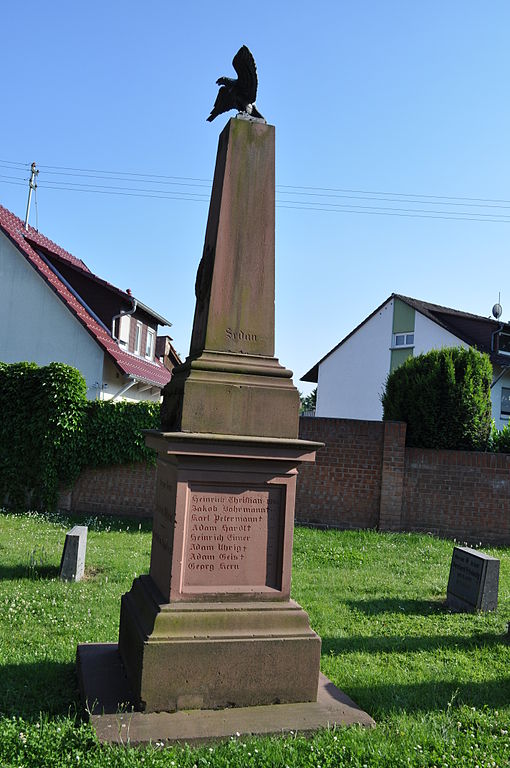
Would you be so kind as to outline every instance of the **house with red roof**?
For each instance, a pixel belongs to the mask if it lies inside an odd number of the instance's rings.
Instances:
[[[394,293],[315,364],[300,380],[317,383],[317,401],[315,415],[320,417],[380,420],[383,414],[381,399],[389,373],[404,362],[408,357],[444,347],[474,348],[489,355],[493,368],[493,380],[491,389],[492,413],[496,426],[500,429],[510,421],[510,325],[495,317],[485,317],[423,301]]]
[[[78,368],[86,380],[88,399],[159,400],[162,389],[170,379],[173,366],[181,363],[169,336],[158,336],[158,326],[171,326],[169,321],[127,291],[119,289],[91,272],[84,262],[54,243],[32,227],[25,228],[24,222],[0,205],[0,362],[32,361],[40,365],[62,362]]]

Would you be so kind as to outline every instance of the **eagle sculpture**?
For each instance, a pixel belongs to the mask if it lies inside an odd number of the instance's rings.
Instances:
[[[214,106],[207,120],[212,121],[220,114],[236,108],[240,113],[246,113],[252,117],[264,119],[257,109],[255,103],[258,82],[255,61],[249,49],[243,45],[233,58],[232,64],[238,76],[237,80],[226,77],[220,77],[216,82],[220,87]]]

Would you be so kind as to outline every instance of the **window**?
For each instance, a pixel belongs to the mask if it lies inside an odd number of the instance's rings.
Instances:
[[[141,351],[141,340],[142,324],[139,322],[136,323],[134,350],[135,354],[140,355]]]
[[[154,340],[155,334],[152,329],[147,329],[146,341],[145,356],[148,358],[152,359],[154,354]]]
[[[393,334],[392,347],[409,347],[414,345],[414,333],[398,333]]]
[[[117,330],[118,343],[122,346],[127,348],[129,340],[130,323],[131,317],[123,315],[116,322],[118,323]]]
[[[510,416],[510,388],[502,387],[501,394],[501,416]]]
[[[510,335],[504,333],[500,333],[498,341],[498,349],[499,353],[506,354],[510,354]]]

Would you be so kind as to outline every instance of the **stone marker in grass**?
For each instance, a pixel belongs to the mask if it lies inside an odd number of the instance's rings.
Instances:
[[[74,581],[78,581],[82,579],[84,574],[86,553],[87,535],[88,530],[87,526],[82,526],[76,525],[67,533],[60,565],[60,570],[59,575],[62,580]]]
[[[497,609],[498,597],[499,571],[500,561],[482,552],[466,547],[459,547],[455,546],[453,552],[447,590],[447,604],[452,610],[470,612],[478,610],[485,611],[492,611]]]

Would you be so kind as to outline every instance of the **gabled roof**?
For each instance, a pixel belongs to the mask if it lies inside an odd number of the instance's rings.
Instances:
[[[317,382],[319,366],[386,305],[393,299],[398,299],[412,307],[430,320],[449,332],[468,345],[488,354],[492,363],[504,367],[509,367],[510,361],[507,355],[499,355],[491,350],[492,334],[502,326],[507,326],[506,332],[510,333],[510,326],[500,322],[491,317],[485,317],[426,302],[399,294],[393,293],[364,320],[312,367],[301,379],[302,381]]]
[[[71,312],[79,321],[124,375],[162,388],[171,378],[170,372],[158,361],[153,362],[129,353],[121,349],[111,335],[89,309],[55,272],[48,260],[42,257],[45,252],[65,261],[74,267],[88,274],[93,279],[106,283],[92,274],[83,262],[42,235],[30,225],[26,231],[21,219],[0,205],[0,228]],[[129,295],[119,289],[114,289],[129,299]],[[155,319],[160,317],[152,313]]]
[[[106,288],[129,302],[132,298],[131,294],[117,287],[96,275],[86,266],[82,260],[78,259],[57,246],[54,251],[50,246],[54,245],[46,238],[41,236],[33,238],[30,231],[25,233],[25,238],[28,244],[32,246],[36,251],[66,264],[76,272],[83,274],[89,280]],[[139,300],[137,300],[137,306],[145,312],[159,324],[164,325],[171,326],[172,323]]]

